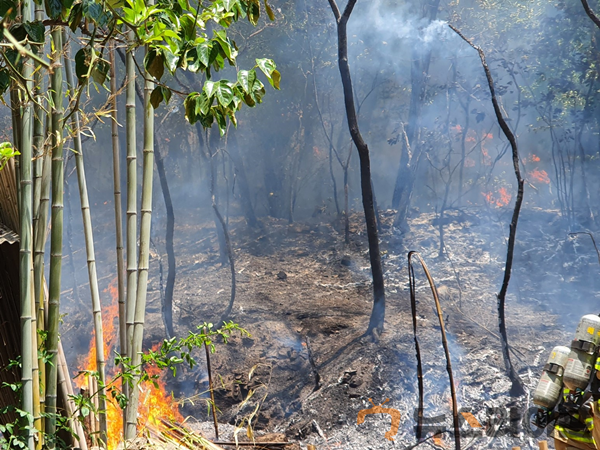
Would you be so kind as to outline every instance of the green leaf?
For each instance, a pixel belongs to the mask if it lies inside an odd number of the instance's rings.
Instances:
[[[196,97],[195,114],[198,115],[206,115],[210,111],[211,103],[212,105],[212,100],[208,98],[205,92],[203,91]]]
[[[219,102],[223,107],[227,107],[232,102],[234,95],[233,90],[226,80],[222,80],[217,84],[216,95]]]
[[[89,47],[85,47],[78,50],[74,58],[75,62],[75,72],[77,77],[80,84],[84,84],[87,80],[88,75],[92,57],[92,49]]]
[[[195,113],[196,105],[196,98],[199,94],[197,92],[193,92],[188,95],[184,101],[185,115],[186,118],[190,124],[194,124],[198,119]]]
[[[148,73],[153,76],[158,80],[160,80],[164,73],[164,61],[162,53],[156,49],[150,49],[146,54],[144,58],[144,65]]]
[[[212,52],[212,43],[209,41],[205,41],[197,46],[196,49],[198,56],[200,62],[206,67],[207,67],[211,64],[210,59],[210,55]]]
[[[23,24],[26,32],[29,37],[30,41],[37,43],[44,43],[45,28],[42,22],[38,21],[28,22]]]
[[[70,12],[68,21],[70,29],[74,32],[76,31],[83,18],[83,8],[81,3],[77,3],[79,4],[74,5]]]
[[[163,100],[163,93],[161,87],[162,86],[158,86],[156,87],[155,87],[150,96],[150,102],[153,108],[157,109],[160,104]]]
[[[249,4],[248,5],[247,15],[250,22],[253,26],[256,26],[260,17],[260,7],[259,0],[250,0]]]
[[[183,32],[183,36],[185,40],[193,40],[195,37],[195,29],[196,23],[193,16],[189,14],[185,14],[180,17],[181,29],[184,33]]]
[[[0,95],[4,94],[10,85],[10,75],[8,71],[9,70],[2,68],[4,69],[0,69]]]
[[[239,1],[240,0],[223,0],[223,5],[226,11],[229,12],[234,8]]]
[[[248,70],[239,70],[237,77],[238,81],[242,88],[245,93],[249,93],[252,86],[256,78],[256,74],[254,70],[246,71]]]
[[[178,56],[167,50],[162,50],[162,54],[165,60],[167,67],[171,73],[175,73],[178,64],[179,58]]]
[[[225,115],[223,114],[221,110],[215,108],[214,113],[214,114],[217,124],[219,128],[220,135],[224,137],[227,127]],[[211,346],[211,353],[214,353],[214,346]]]
[[[211,99],[215,93],[216,90],[219,83],[208,80],[207,80],[204,85],[203,90],[206,94],[209,99]]]
[[[272,76],[269,80],[271,83],[272,87],[273,87],[278,90],[280,89],[280,84],[281,76],[279,72],[280,71],[275,70],[272,72]]]
[[[11,0],[0,0],[0,17],[7,19],[14,20],[19,10],[18,6],[18,2]],[[7,16],[9,10],[12,12]]]
[[[276,66],[273,60],[267,58],[264,58],[260,59],[256,59],[256,63],[257,65],[263,72],[268,78],[270,78],[272,73],[276,68]]]
[[[62,4],[61,0],[45,0],[45,5],[46,13],[50,19],[57,19],[61,16],[62,12]]]
[[[264,0],[264,3],[265,9],[270,20],[273,21],[275,20],[275,16],[273,12],[273,11],[268,3],[268,0]]]
[[[107,77],[108,72],[110,68],[110,64],[108,61],[99,58],[93,68],[91,73],[92,77],[97,84],[103,85]]]

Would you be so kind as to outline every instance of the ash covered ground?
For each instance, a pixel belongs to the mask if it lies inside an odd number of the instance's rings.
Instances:
[[[532,406],[531,395],[552,346],[570,343],[578,319],[585,313],[596,313],[598,258],[588,236],[568,237],[557,211],[524,210],[519,225],[511,286],[507,300],[507,321],[512,360],[529,391],[525,397],[511,398],[499,344],[496,305],[506,254],[507,224],[512,210],[499,208],[447,212],[445,222],[445,256],[440,259],[437,215],[414,212],[409,231],[400,238],[392,226],[394,211],[381,211],[387,306],[385,331],[377,343],[363,337],[372,307],[369,261],[362,215],[351,216],[351,244],[345,245],[341,223],[321,217],[291,225],[285,220],[264,219],[259,230],[250,232],[244,223],[230,222],[236,260],[237,292],[232,319],[252,334],[249,338],[234,337],[228,346],[219,344],[212,358],[220,423],[239,424],[259,408],[253,423],[255,431],[283,433],[301,449],[310,443],[324,449],[375,449],[404,448],[416,444],[414,415],[418,404],[415,347],[413,338],[406,263],[408,249],[421,252],[438,286],[446,323],[459,408],[476,418],[481,428],[461,419],[462,448],[512,447],[537,448],[537,441],[548,437],[528,427],[527,409]],[[230,284],[229,266],[220,264],[214,225],[198,210],[177,217],[175,239],[177,266],[174,308],[175,333],[182,336],[203,322],[217,322],[228,304]],[[422,272],[417,270],[418,336],[422,352],[425,394],[424,417],[434,418],[427,423],[428,436],[441,429],[452,430],[450,392],[435,307]],[[208,380],[203,357],[195,371],[183,370],[169,384],[176,398],[185,399],[181,411],[191,428],[206,429]],[[161,315],[159,261],[166,262],[160,224],[155,224],[145,348],[165,338]],[[71,307],[62,336],[73,366],[85,346],[75,338],[90,324],[84,317],[87,311]],[[393,443],[383,437],[390,426],[390,415],[367,415],[363,424],[356,424],[359,411],[373,406],[370,401],[401,411],[401,423]],[[430,439],[421,446],[453,447],[453,437],[447,432],[439,439]],[[107,239],[101,257],[106,261],[114,260]],[[101,282],[108,286],[112,273],[107,268]],[[224,427],[221,438],[228,439],[233,427]]]

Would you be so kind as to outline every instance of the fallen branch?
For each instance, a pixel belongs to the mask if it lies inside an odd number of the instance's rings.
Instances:
[[[461,450],[460,435],[460,425],[458,417],[458,408],[450,356],[444,323],[443,315],[436,287],[432,277],[421,255],[418,252],[412,251],[408,253],[408,264],[410,292],[414,339],[417,352],[417,365],[419,388],[419,405],[417,423],[417,439],[421,440],[423,416],[423,382],[422,365],[420,355],[420,351],[417,336],[416,297],[416,291],[415,289],[416,281],[412,259],[413,257],[417,258],[423,269],[428,281],[436,307],[436,311],[439,321],[442,339],[442,343],[447,363],[446,368],[448,373],[452,403],[453,421],[455,444],[455,450]]]

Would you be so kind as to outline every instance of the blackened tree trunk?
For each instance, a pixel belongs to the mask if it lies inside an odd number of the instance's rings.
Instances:
[[[423,103],[431,58],[431,53],[429,49],[424,56],[419,56],[417,48],[412,53],[411,74],[411,94],[408,123],[406,127],[406,139],[401,139],[403,148],[401,153],[400,162],[395,184],[392,201],[392,207],[398,209],[395,225],[405,229],[415,178],[415,174],[420,158],[420,146],[418,140],[421,109]],[[435,0],[431,3],[424,6],[423,16],[430,21],[435,20],[439,7],[440,0]]]
[[[524,193],[524,181],[520,173],[518,148],[515,136],[508,125],[502,114],[498,100],[495,91],[493,79],[485,58],[483,50],[471,42],[454,27],[450,25],[451,28],[466,42],[477,51],[480,57],[486,76],[494,109],[499,125],[509,142],[512,150],[513,167],[517,181],[518,190],[509,230],[509,236],[503,282],[499,293],[497,297],[498,301],[498,309],[499,327],[502,340],[502,349],[503,357],[508,375],[512,383],[511,391],[511,395],[516,396],[524,395],[525,391],[522,382],[511,363],[507,336],[505,316],[505,304],[506,296],[511,275],[517,226]]]
[[[156,136],[154,141],[158,144],[155,154],[155,161],[159,178],[162,193],[165,204],[167,219],[166,228],[165,243],[167,255],[168,266],[167,279],[164,298],[162,308],[163,318],[167,339],[174,337],[173,322],[173,297],[176,274],[176,262],[174,250],[174,211],[171,197],[166,175],[160,141]]]
[[[374,304],[366,334],[379,333],[383,329],[385,313],[385,296],[383,274],[375,212],[371,180],[369,148],[360,134],[353,95],[353,90],[347,52],[347,23],[357,0],[349,0],[342,15],[335,0],[328,0],[336,20],[338,35],[338,62],[343,86],[346,112],[350,133],[358,151],[360,163],[361,184],[362,198],[367,230],[370,260],[373,280]]]

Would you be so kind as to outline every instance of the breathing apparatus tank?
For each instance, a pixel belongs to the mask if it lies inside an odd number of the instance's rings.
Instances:
[[[533,403],[540,407],[552,410],[557,403],[560,397],[563,383],[563,376],[569,356],[571,350],[567,347],[563,346],[556,346],[553,349],[543,370],[542,375],[534,392],[533,397]]]
[[[584,389],[588,386],[595,361],[595,352],[600,342],[600,316],[590,314],[582,317],[576,329],[575,338],[572,342],[570,351],[564,373],[563,378],[564,386],[571,390]]]

